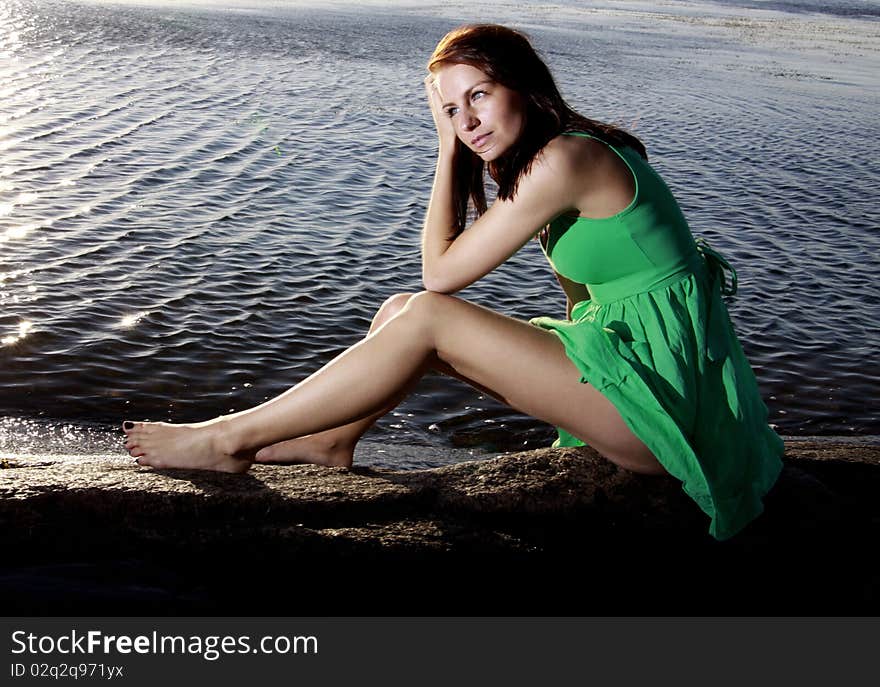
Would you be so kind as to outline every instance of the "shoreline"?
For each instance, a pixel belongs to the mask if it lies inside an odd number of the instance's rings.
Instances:
[[[362,467],[407,470],[432,469],[466,462],[486,460],[513,452],[493,452],[474,449],[464,449],[434,446],[391,444],[378,441],[361,441],[355,453],[355,468]],[[0,449],[0,461],[17,464],[23,467],[43,461],[52,461],[68,463],[83,463],[106,462],[112,465],[126,465],[134,461],[123,451],[110,453],[106,452],[75,451],[13,452]],[[272,467],[297,467],[305,464],[277,464]]]
[[[127,462],[129,457],[122,447],[122,430],[102,423],[0,415],[0,459],[21,461],[51,459],[106,459]],[[359,444],[355,456],[355,465],[401,469],[413,469],[437,467],[473,460],[483,460],[509,454],[550,448],[550,440],[545,444],[504,447],[493,449],[484,444],[457,448],[448,442],[422,443],[392,441],[378,433],[372,435],[368,434]],[[867,446],[880,446],[880,434],[838,435],[788,435],[779,433],[785,443],[819,443],[828,445]]]
[[[125,464],[131,460],[121,445],[122,433],[103,425],[0,417],[0,460],[26,463],[43,460],[56,460],[74,462],[105,460]],[[550,445],[494,450],[481,447],[459,448],[437,444],[392,443],[379,437],[365,438],[359,444],[355,454],[355,466],[410,470],[437,468],[464,462],[486,460],[510,454],[548,449]],[[830,446],[880,447],[880,435],[779,435],[786,444],[818,444]]]

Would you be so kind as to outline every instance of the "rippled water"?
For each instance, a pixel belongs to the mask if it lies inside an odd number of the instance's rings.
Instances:
[[[442,33],[465,20],[505,21],[530,32],[570,101],[588,115],[632,126],[677,194],[695,232],[707,236],[738,268],[741,286],[730,310],[782,435],[880,435],[878,329],[880,293],[878,78],[880,42],[877,2],[828,3],[830,14],[817,2],[680,3],[610,2],[591,4],[423,3],[315,6],[274,2],[113,3],[10,0],[0,6],[0,411],[0,450],[19,450],[22,437],[39,425],[103,429],[125,417],[190,421],[250,406],[287,388],[357,340],[384,297],[419,288],[418,236],[433,173],[434,132],[421,87],[424,61]],[[443,377],[429,377],[395,414],[380,423],[371,438],[393,443],[506,449],[547,444],[553,431]],[[531,245],[464,295],[517,317],[562,313],[565,304],[537,247]]]

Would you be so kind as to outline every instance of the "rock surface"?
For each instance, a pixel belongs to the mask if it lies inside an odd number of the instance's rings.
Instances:
[[[717,543],[707,533],[708,521],[672,478],[638,476],[615,467],[588,449],[544,449],[427,470],[347,469],[310,466],[256,466],[244,476],[188,471],[156,471],[114,458],[6,459],[0,472],[0,599],[6,615],[571,615],[878,614],[880,577],[875,558],[880,527],[880,446],[794,441],[786,444],[786,468],[768,500],[765,514],[733,539]]]

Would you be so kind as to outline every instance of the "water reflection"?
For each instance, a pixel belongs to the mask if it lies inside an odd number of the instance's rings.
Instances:
[[[124,316],[120,321],[117,326],[120,328],[129,328],[133,327],[143,318],[150,313],[143,311]]]
[[[10,335],[0,339],[0,344],[5,345],[12,345],[17,343],[26,337],[33,327],[33,323],[31,321],[23,320],[18,325],[16,334]]]

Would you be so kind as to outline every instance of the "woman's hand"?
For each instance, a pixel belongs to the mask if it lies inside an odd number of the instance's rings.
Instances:
[[[454,153],[457,138],[452,120],[443,110],[441,97],[433,74],[429,74],[424,81],[425,89],[438,135],[441,153]]]

